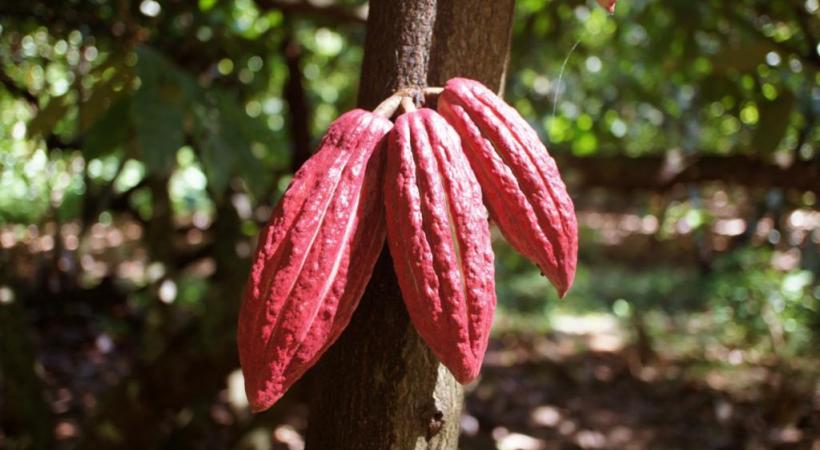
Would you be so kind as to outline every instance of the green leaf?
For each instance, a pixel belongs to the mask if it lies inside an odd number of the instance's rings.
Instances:
[[[124,57],[114,57],[96,67],[89,72],[89,76],[102,78],[103,74],[108,70],[114,69],[113,76],[98,82],[94,86],[89,97],[79,105],[79,112],[78,131],[83,132],[96,121],[98,117],[108,109],[108,105],[115,103],[118,97],[128,92],[128,89],[116,89],[129,84],[133,77],[133,72],[127,65]],[[27,125],[29,136],[49,137],[59,122],[67,115],[73,104],[70,90],[61,96],[52,98],[48,102]]]
[[[201,155],[204,170],[213,193],[218,196],[225,190],[236,166],[236,149],[246,144],[242,139],[226,127],[226,122],[221,118],[209,124],[201,142]]]
[[[202,12],[206,12],[212,9],[216,3],[216,0],[199,0],[199,8]]]
[[[572,151],[575,156],[586,156],[594,154],[597,152],[598,144],[597,139],[594,134],[588,133],[583,133],[572,143]]]
[[[101,115],[105,113],[123,96],[131,93],[131,85],[135,74],[133,69],[127,65],[125,56],[119,56],[108,59],[110,60],[95,69],[94,72],[103,79],[95,84],[88,98],[80,104],[79,113],[79,131],[83,132],[95,123]]]
[[[258,194],[266,188],[265,177],[260,160],[253,155],[251,148],[252,142],[271,142],[272,135],[262,122],[247,115],[233,94],[221,91],[211,91],[194,107],[196,122],[197,137],[204,170],[213,193],[219,195],[227,186],[231,177],[239,173],[254,193]]]
[[[227,126],[234,130],[242,140],[237,139],[235,149],[238,169],[241,176],[254,194],[260,195],[267,186],[265,173],[259,159],[251,152],[251,144],[255,142],[264,143],[269,143],[273,141],[273,134],[261,120],[248,116],[244,110],[234,97],[222,93],[219,97],[220,110],[224,111],[224,116]]]
[[[83,141],[83,154],[86,159],[90,159],[97,158],[115,149],[127,141],[130,124],[129,118],[130,104],[129,98],[126,97],[118,101],[106,111],[102,115],[88,130]]]
[[[769,155],[775,151],[786,134],[790,123],[791,114],[794,109],[795,101],[795,97],[790,91],[783,91],[778,98],[773,101],[765,101],[758,103],[759,117],[758,124],[752,139],[752,150],[759,155]]]
[[[149,48],[141,47],[138,51],[137,73],[141,83],[131,102],[131,119],[134,125],[138,151],[149,172],[170,173],[176,152],[184,143],[183,127],[184,111],[183,107],[184,101],[183,88],[180,84],[178,71],[162,56]]]
[[[716,71],[721,72],[731,69],[737,70],[739,72],[749,72],[755,69],[765,61],[766,54],[774,49],[772,44],[765,42],[752,42],[741,45],[730,46],[725,48],[713,56],[711,61]]]
[[[66,115],[70,108],[69,96],[65,94],[58,97],[51,98],[47,105],[39,111],[35,117],[28,123],[27,129],[29,137],[47,137],[51,135],[58,122]]]

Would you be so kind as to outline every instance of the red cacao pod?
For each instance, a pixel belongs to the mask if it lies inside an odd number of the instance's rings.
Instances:
[[[618,0],[597,0],[598,4],[605,9],[610,13],[614,13],[615,8],[617,1]]]
[[[318,150],[296,174],[260,237],[241,308],[237,336],[240,361],[245,378],[247,395],[253,412],[268,409],[312,365],[338,337],[347,324],[363,293],[383,244],[385,236],[381,182],[384,137],[393,126],[386,118],[361,110],[354,110],[343,115],[331,125]]]
[[[448,81],[438,100],[438,110],[457,131],[463,142],[466,154],[484,192],[484,200],[493,219],[512,246],[537,264],[563,297],[573,282],[576,266],[578,242],[576,218],[573,205],[555,163],[539,139],[537,134],[517,112],[482,84],[469,79],[455,78]]]
[[[423,108],[399,116],[388,138],[388,150],[384,189],[386,209],[388,242],[402,294],[411,319],[417,331],[439,359],[461,383],[467,383],[477,376],[486,349],[496,302],[494,280],[493,256],[486,210],[482,203],[481,190],[462,151],[459,137],[450,125],[433,110]]]

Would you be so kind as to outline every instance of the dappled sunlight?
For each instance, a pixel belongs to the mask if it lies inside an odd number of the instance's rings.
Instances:
[[[507,367],[485,366],[485,376],[468,397],[468,410],[471,417],[477,417],[466,434],[465,442],[480,442],[483,435],[495,441],[497,447],[557,449],[571,443],[581,448],[619,448],[642,449],[667,448],[709,448],[732,439],[727,430],[737,426],[743,430],[747,439],[755,439],[764,446],[806,442],[804,434],[795,424],[812,409],[810,379],[796,380],[792,387],[781,384],[783,369],[747,363],[730,350],[726,352],[736,369],[729,373],[717,366],[710,368],[692,360],[683,354],[662,356],[650,366],[639,367],[636,374],[631,366],[632,349],[602,353],[575,347],[579,350],[557,361],[539,362],[536,357]],[[787,415],[791,426],[771,422],[761,428],[758,416],[772,406],[781,404],[797,410]],[[551,340],[574,339],[569,335],[556,334]],[[496,386],[492,395],[486,390]]]
[[[536,264],[509,245],[491,219],[491,238],[497,302],[489,344],[477,380],[465,386],[462,416],[443,425],[460,426],[459,448],[467,450],[701,450],[820,450],[820,223],[818,171],[818,1],[619,2],[613,13],[607,1],[517,1],[509,30],[511,49],[497,55],[463,54],[460,33],[440,33],[463,18],[473,42],[491,35],[477,11],[458,11],[458,1],[438,0],[430,52],[413,52],[413,69],[430,66],[416,81],[440,86],[459,67],[492,65],[504,81],[503,99],[517,110],[554,159],[577,216],[579,243],[573,284],[562,299]],[[372,80],[359,87],[365,65],[394,63],[364,56],[370,9],[364,0],[278,1],[248,0],[52,2],[29,0],[0,5],[0,449],[162,449],[303,450],[311,447],[307,429],[317,390],[343,376],[327,369],[324,355],[269,411],[252,414],[236,349],[238,315],[257,239],[331,122],[366,99],[370,88],[393,86],[396,80]],[[378,428],[393,419],[371,395],[378,383],[399,388],[390,408],[422,414],[418,444],[434,442],[441,426],[426,398],[401,398],[407,384],[418,383],[403,348],[344,360],[350,369],[392,358],[391,364],[351,391],[368,420],[323,415],[324,423]],[[390,324],[407,322],[388,269],[371,283],[375,298],[400,312]],[[376,315],[352,339],[381,339],[386,332]],[[338,259],[352,278],[361,259],[353,253]],[[536,212],[540,228],[551,229],[554,211]],[[544,245],[556,243],[547,235],[519,246]],[[293,245],[275,257],[297,260]],[[293,288],[314,294],[310,279]],[[511,2],[474,2],[498,9]],[[311,320],[327,320],[327,311],[316,311]],[[382,7],[413,3],[384,1]],[[439,107],[434,94],[425,105]]]

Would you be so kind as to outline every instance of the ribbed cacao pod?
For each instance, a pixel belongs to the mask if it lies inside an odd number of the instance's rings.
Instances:
[[[438,100],[438,110],[460,135],[468,159],[484,192],[484,199],[492,218],[513,247],[537,264],[563,297],[573,282],[576,268],[578,242],[576,218],[573,205],[555,163],[539,139],[537,134],[517,112],[482,84],[469,79],[455,78],[448,81]]]
[[[436,111],[424,108],[400,115],[388,137],[387,162],[384,187],[388,242],[402,294],[411,319],[417,331],[439,359],[461,383],[468,383],[477,376],[486,349],[496,302],[494,280],[494,269],[487,214],[482,202],[480,187],[462,151],[459,136]]]
[[[318,150],[296,174],[261,235],[241,307],[237,336],[240,361],[245,379],[246,392],[253,412],[268,409],[314,363],[339,336],[348,323],[369,279],[385,238],[381,175],[383,168],[383,139],[393,125],[385,118],[363,110],[354,110],[343,115],[331,125]]]

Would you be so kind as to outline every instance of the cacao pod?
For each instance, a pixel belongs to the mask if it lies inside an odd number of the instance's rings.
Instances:
[[[494,280],[494,269],[487,214],[482,202],[480,187],[462,151],[459,137],[440,115],[431,109],[422,108],[399,116],[388,138],[387,162],[384,187],[388,242],[402,294],[412,322],[422,338],[460,383],[467,383],[477,376],[486,350],[496,302]]]
[[[615,8],[617,1],[618,0],[597,0],[598,4],[609,12],[610,14],[614,13]]]
[[[268,409],[312,365],[338,337],[347,324],[363,293],[385,239],[381,173],[383,169],[383,139],[393,125],[385,118],[363,110],[355,110],[344,114],[331,125],[318,150],[296,174],[261,235],[246,288],[240,314],[237,337],[240,361],[245,378],[247,395],[253,412]]]
[[[484,192],[484,199],[492,218],[513,247],[537,264],[563,297],[573,282],[576,266],[578,242],[576,218],[573,205],[555,163],[535,132],[519,114],[490,90],[476,81],[462,78],[455,78],[448,81],[438,100],[438,110],[460,135],[469,161]]]

